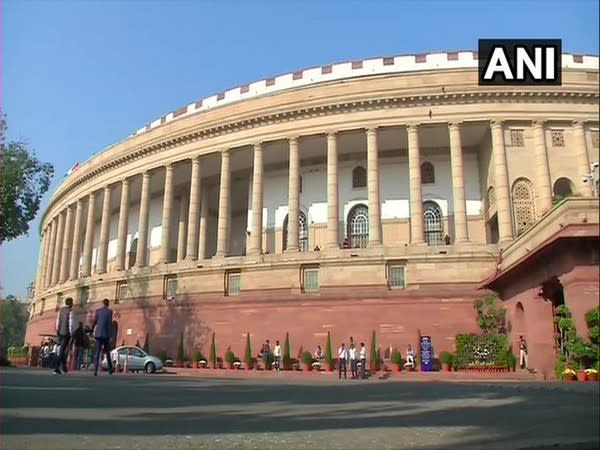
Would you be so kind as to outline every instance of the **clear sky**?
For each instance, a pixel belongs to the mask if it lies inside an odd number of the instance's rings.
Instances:
[[[2,294],[26,295],[28,283],[35,277],[39,248],[38,221],[50,195],[73,164],[124,138],[149,122],[188,103],[238,85],[306,67],[367,57],[446,50],[477,49],[477,38],[562,38],[564,52],[599,54],[599,0],[480,0],[411,0],[367,1],[335,0],[207,1],[200,0],[60,1],[1,0],[3,37],[0,104],[7,117],[8,139],[25,139],[42,160],[52,162],[57,173],[29,235],[5,244],[2,249]]]

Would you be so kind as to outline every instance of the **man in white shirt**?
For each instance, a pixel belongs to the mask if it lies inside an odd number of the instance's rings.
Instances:
[[[361,348],[359,354],[360,364],[361,362],[360,378],[365,379],[366,377],[366,356],[367,352],[366,349],[365,344],[361,342]]]
[[[276,343],[273,352],[274,358],[274,362],[275,370],[278,371],[280,370],[281,356],[281,348],[280,344],[278,340],[276,340]]]
[[[351,343],[348,351],[350,363],[351,373],[351,379],[356,379],[357,377],[357,350],[353,343]]]
[[[344,343],[342,343],[338,350],[338,371],[339,379],[341,379],[342,372],[342,370],[344,374],[344,378],[347,379],[347,369],[346,365],[347,357],[347,351]]]

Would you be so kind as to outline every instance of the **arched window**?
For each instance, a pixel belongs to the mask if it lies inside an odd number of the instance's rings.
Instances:
[[[368,207],[362,204],[360,204],[353,207],[348,214],[347,227],[347,235],[348,243],[351,248],[366,248],[368,243],[369,231],[369,226]]]
[[[521,234],[535,223],[535,196],[532,184],[527,178],[520,178],[513,183],[512,192],[513,211],[515,226],[515,232],[518,237]]]
[[[487,192],[486,202],[487,214],[488,215],[487,219],[489,220],[496,212],[496,207],[495,192],[493,187],[490,187]]]
[[[353,169],[352,176],[352,188],[365,188],[367,185],[367,173],[364,167],[359,166]]]
[[[421,173],[421,183],[424,184],[430,184],[435,183],[435,170],[433,164],[429,162],[423,162],[420,167]]]
[[[555,197],[560,197],[560,199],[571,196],[573,193],[573,184],[570,179],[562,177],[556,180],[553,187],[553,193]]]
[[[304,252],[308,252],[308,222],[306,216],[301,210],[299,213],[299,227],[298,231],[299,237],[299,251]],[[288,244],[288,216],[286,215],[283,225],[283,251],[287,250]]]
[[[437,203],[432,201],[428,201],[423,204],[424,216],[424,234],[425,240],[428,245],[441,245],[444,243],[443,228],[443,218],[441,210]]]
[[[133,239],[130,246],[128,264],[128,268],[131,269],[135,265],[137,257],[137,252],[138,238],[134,238],[136,239]]]

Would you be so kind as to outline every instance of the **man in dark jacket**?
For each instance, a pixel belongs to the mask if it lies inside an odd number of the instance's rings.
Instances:
[[[94,335],[96,343],[96,350],[94,362],[94,376],[97,376],[98,370],[100,363],[100,356],[103,351],[106,356],[109,372],[111,375],[114,371],[110,354],[110,343],[112,331],[112,323],[113,313],[109,306],[109,299],[103,299],[103,306],[95,311],[94,322],[92,327],[94,331]]]
[[[54,374],[61,374],[61,368],[63,372],[67,372],[67,364],[66,364],[71,335],[73,333],[74,319],[74,314],[72,309],[73,303],[73,299],[69,296],[65,301],[65,305],[59,309],[56,320],[56,330],[58,341],[58,349],[55,367]]]

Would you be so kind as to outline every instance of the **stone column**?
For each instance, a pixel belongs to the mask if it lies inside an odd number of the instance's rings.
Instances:
[[[338,203],[339,199],[338,188],[338,164],[337,137],[335,132],[331,132],[327,134],[327,215],[328,219],[327,224],[327,248],[340,248],[339,237],[339,208]]]
[[[58,229],[56,237],[55,247],[54,254],[52,276],[52,285],[56,285],[59,280],[61,260],[61,256],[62,244],[64,237],[65,215],[63,211],[58,214]]]
[[[496,200],[499,232],[499,243],[505,243],[513,238],[513,232],[510,193],[506,160],[503,125],[501,121],[491,121],[492,141],[492,148],[494,168],[494,188]]]
[[[173,164],[167,164],[165,172],[165,178],[163,202],[161,234],[161,245],[159,262],[164,263],[169,263],[169,252],[171,224],[172,205],[173,195]]]
[[[51,225],[47,225],[44,231],[44,236],[43,249],[41,270],[40,277],[41,275],[40,284],[40,290],[38,290],[38,293],[46,287],[46,283],[47,277],[46,278],[47,268],[47,262],[48,258],[49,246],[51,238]]]
[[[177,255],[177,260],[178,262],[182,261],[185,257],[187,236],[188,231],[187,228],[188,204],[188,199],[186,194],[182,193],[180,197],[179,207],[178,230]]]
[[[147,258],[148,236],[149,207],[150,199],[150,173],[147,171],[142,174],[142,189],[140,203],[140,210],[138,230],[138,240],[136,254],[136,267],[145,267]]]
[[[83,253],[82,274],[84,276],[90,276],[91,274],[94,233],[94,221],[95,213],[94,215],[95,203],[95,193],[93,192],[89,194],[85,236]]]
[[[455,243],[463,243],[469,241],[466,208],[462,148],[460,126],[459,122],[449,123],[451,170],[453,195],[454,217],[454,221]]]
[[[200,201],[201,194],[200,190],[201,186],[201,174],[200,157],[198,156],[192,158],[192,166],[191,181],[189,197],[189,209],[187,233],[187,241],[186,260],[194,260],[198,259],[198,229],[199,219]]]
[[[208,224],[208,195],[206,187],[202,188],[201,186],[200,221],[198,236],[198,259],[202,260],[206,258],[206,247]]]
[[[221,162],[220,185],[218,223],[217,248],[215,255],[217,257],[224,257],[227,255],[229,248],[230,212],[230,154],[228,149],[226,149],[221,152]]]
[[[294,137],[289,139],[289,174],[288,197],[288,208],[287,241],[286,252],[295,252],[299,251],[299,235],[300,179],[300,169],[299,146],[298,138]]]
[[[68,280],[69,270],[69,253],[71,249],[72,230],[73,214],[73,209],[71,205],[67,207],[65,227],[61,260],[61,266],[59,282],[63,283]]]
[[[48,226],[42,231],[42,239],[40,243],[41,251],[39,262],[38,273],[36,285],[36,297],[42,291],[45,285],[45,264],[48,244],[49,240],[48,231]]]
[[[589,197],[593,196],[592,184],[594,180],[588,179],[586,183],[581,182],[583,176],[590,174],[591,170],[589,158],[585,136],[584,125],[583,121],[575,121],[573,124],[573,134],[574,138],[578,172],[577,183],[579,186],[579,192],[584,196]]]
[[[110,208],[111,190],[109,186],[104,187],[102,215],[101,220],[100,235],[98,251],[97,269],[96,272],[102,274],[107,272],[107,255],[109,239],[110,223],[111,213]]]
[[[253,178],[252,199],[252,222],[250,240],[250,244],[247,251],[247,255],[260,255],[262,252],[262,242],[263,238],[262,234],[263,198],[263,151],[261,143],[256,143],[254,147]]]
[[[74,280],[78,279],[79,275],[79,267],[81,252],[81,241],[82,215],[83,205],[82,200],[78,200],[76,208],[75,219],[72,244],[71,255],[69,278],[70,280]]]
[[[367,177],[368,199],[369,235],[369,247],[382,246],[381,202],[380,197],[379,164],[378,155],[377,128],[369,128],[367,131]]]
[[[534,121],[533,125],[536,171],[536,190],[538,205],[538,215],[540,216],[549,211],[552,207],[552,190],[549,167],[548,161],[544,122],[542,121]]]
[[[46,280],[46,287],[52,286],[52,277],[54,258],[54,254],[57,232],[57,224],[58,220],[55,216],[50,223],[50,238],[48,250],[47,255]]]
[[[418,124],[412,124],[407,127],[408,139],[409,186],[410,198],[410,216],[411,244],[424,244],[423,213],[422,188],[421,180],[420,159],[420,154],[418,128]]]
[[[121,183],[121,194],[119,214],[118,225],[117,248],[115,270],[125,270],[125,262],[127,250],[128,221],[129,209],[129,179],[124,179]]]

